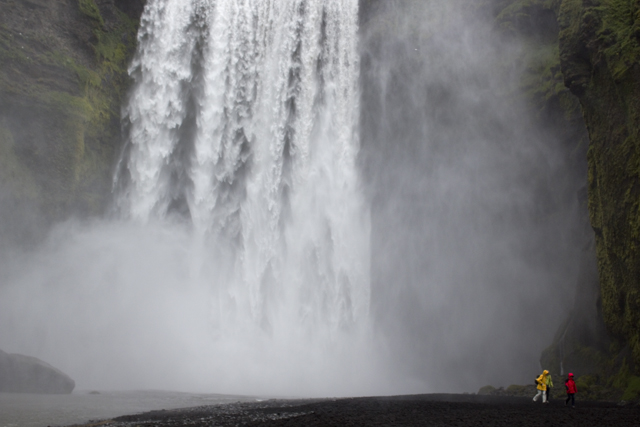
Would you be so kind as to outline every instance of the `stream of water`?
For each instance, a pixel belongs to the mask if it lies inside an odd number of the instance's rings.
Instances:
[[[28,264],[39,268],[18,268],[7,292],[16,294],[0,311],[10,319],[24,319],[19,328],[6,327],[6,351],[37,355],[70,375],[83,388],[126,389],[130,387],[233,393],[310,393],[316,395],[363,393],[371,380],[369,211],[363,196],[357,167],[359,103],[358,0],[149,0],[141,17],[137,53],[129,69],[134,84],[122,111],[126,142],[114,178],[114,207],[111,219],[83,225],[62,224]]]
[[[274,335],[322,336],[327,341],[332,335],[366,325],[369,305],[369,242],[367,212],[361,193],[356,165],[359,142],[357,133],[358,101],[357,0],[342,1],[304,0],[276,1],[252,0],[189,1],[157,0],[148,3],[141,21],[138,54],[130,70],[136,85],[125,111],[129,130],[128,144],[117,179],[119,215],[142,223],[170,218],[190,223],[195,244],[190,259],[197,259],[208,270],[204,278],[215,291],[213,316],[221,334],[235,334],[255,329]]]

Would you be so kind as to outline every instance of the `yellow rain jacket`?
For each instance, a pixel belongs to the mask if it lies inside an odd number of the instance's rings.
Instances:
[[[547,375],[550,373],[546,370],[543,371],[543,372],[536,380],[538,384],[537,389],[539,390],[546,391],[547,385],[546,387],[547,379]]]

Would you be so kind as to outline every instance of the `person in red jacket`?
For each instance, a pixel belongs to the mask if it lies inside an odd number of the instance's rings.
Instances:
[[[577,388],[574,380],[574,376],[571,372],[570,374],[569,372],[567,380],[565,382],[565,386],[567,393],[567,398],[565,402],[565,406],[567,406],[569,402],[570,400],[572,404],[572,408],[576,407],[575,406],[575,395],[577,392]]]

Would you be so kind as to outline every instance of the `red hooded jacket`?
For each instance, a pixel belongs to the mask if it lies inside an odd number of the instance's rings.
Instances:
[[[571,373],[568,378],[565,382],[565,386],[568,394],[573,394],[577,393],[577,390],[575,382],[573,379],[573,375]]]

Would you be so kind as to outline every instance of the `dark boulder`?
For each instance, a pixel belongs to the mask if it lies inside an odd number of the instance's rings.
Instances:
[[[17,354],[9,354],[0,350],[0,392],[25,393],[48,394],[68,394],[72,392],[75,386],[75,382],[69,376],[38,358]]]

